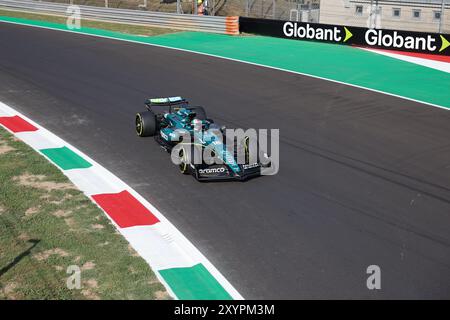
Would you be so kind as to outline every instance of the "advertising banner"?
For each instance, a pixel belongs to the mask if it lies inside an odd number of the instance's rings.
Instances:
[[[290,39],[316,41],[356,46],[383,49],[404,51],[443,55],[450,56],[450,35],[445,34],[414,32],[397,30],[379,29],[371,29],[359,27],[335,25],[276,20],[240,17],[239,22],[240,28],[240,32]]]

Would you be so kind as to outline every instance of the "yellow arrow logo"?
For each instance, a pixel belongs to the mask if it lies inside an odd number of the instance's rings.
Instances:
[[[446,48],[450,46],[450,42],[441,35],[440,34],[442,45],[441,43],[441,47],[439,51],[440,52],[446,49]]]
[[[348,28],[344,26],[345,34],[345,38],[343,42],[345,42],[353,36],[353,34],[347,29]]]

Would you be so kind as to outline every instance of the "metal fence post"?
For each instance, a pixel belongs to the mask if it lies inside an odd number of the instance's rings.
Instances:
[[[375,24],[374,21],[374,9],[373,0],[371,0],[370,5],[369,19],[369,23],[368,28],[372,29],[372,27],[373,29]]]
[[[273,8],[272,12],[273,10],[272,18],[275,19],[276,11],[276,0],[273,0]]]
[[[381,28],[382,23],[381,18],[382,20],[382,15],[380,13],[379,0],[376,0],[376,4],[375,13],[376,13],[374,19],[374,28],[378,28],[377,27]],[[379,20],[379,24],[378,26],[378,22]]]
[[[311,22],[312,18],[311,19],[312,4],[310,3],[308,3],[308,22]]]
[[[261,9],[261,17],[264,18],[265,18],[264,9],[265,0],[262,0]]]
[[[443,33],[443,27],[444,13],[445,7],[444,0],[442,0],[441,7],[440,19],[439,24],[439,33]]]

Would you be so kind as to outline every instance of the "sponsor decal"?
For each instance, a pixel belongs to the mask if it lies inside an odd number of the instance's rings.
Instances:
[[[243,32],[291,39],[316,41],[385,49],[391,49],[403,51],[426,53],[445,55],[450,55],[450,35],[446,34],[414,32],[398,30],[380,29],[311,23],[252,18],[246,17],[240,17],[240,31]]]
[[[439,52],[441,52],[450,46],[450,42],[442,35],[440,35],[441,41],[441,48],[440,46]]]
[[[292,22],[285,22],[283,26],[283,32],[286,37],[291,37],[303,39],[321,40],[326,41],[341,42],[341,41],[345,42],[354,35],[345,27],[336,26],[330,27],[320,27],[314,26],[308,23],[304,26],[302,23]]]
[[[160,134],[163,139],[168,140],[169,140],[168,136],[162,131],[160,131]]]
[[[170,97],[166,98],[155,98],[149,99],[150,102],[154,104],[162,103],[177,102],[182,101],[182,98],[180,97]]]
[[[365,41],[367,45],[372,46],[379,46],[395,48],[399,49],[403,48],[408,49],[422,50],[435,51],[437,48],[436,43],[436,39],[431,35],[415,37],[411,36],[407,36],[405,37],[401,35],[395,30],[392,35],[390,34],[384,34],[382,30],[370,29],[365,32]]]
[[[244,170],[251,169],[257,167],[259,167],[259,163],[255,163],[251,164],[244,164],[243,167]]]
[[[433,53],[441,53],[450,46],[450,42],[442,34],[412,33],[401,31],[373,29],[369,29],[365,31],[363,45],[373,47],[406,51]]]
[[[227,169],[224,167],[220,167],[216,168],[212,168],[200,169],[198,170],[200,174],[210,174],[223,173],[227,172]]]

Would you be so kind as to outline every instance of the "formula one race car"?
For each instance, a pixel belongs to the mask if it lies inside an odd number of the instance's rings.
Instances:
[[[155,140],[167,151],[179,158],[178,165],[182,174],[192,174],[198,181],[213,180],[244,180],[260,175],[262,165],[259,161],[259,157],[256,157],[257,161],[253,163],[248,163],[250,159],[249,148],[249,137],[244,137],[239,141],[234,140],[232,151],[227,148],[225,135],[228,130],[215,124],[213,120],[207,118],[205,110],[199,106],[189,106],[188,101],[180,97],[171,97],[167,98],[155,98],[146,100],[145,104],[148,111],[137,113],[135,123],[137,134],[141,137],[154,136]],[[205,148],[208,148],[209,154],[218,161],[204,161],[202,157],[200,161],[196,160],[195,154],[205,154]],[[245,161],[238,161],[238,152],[245,155],[239,158]]]

